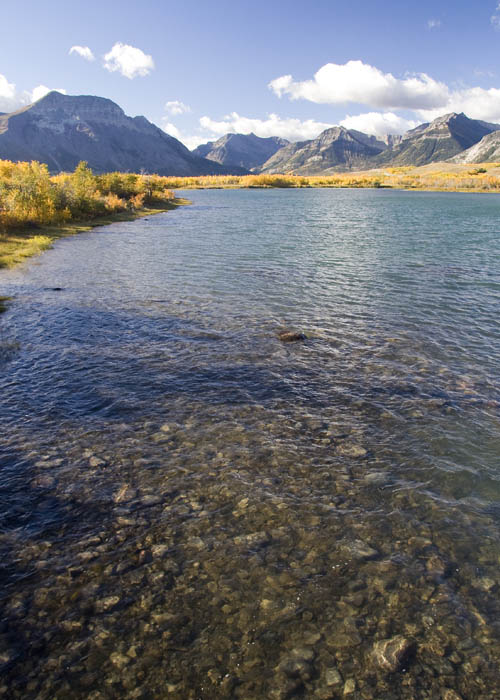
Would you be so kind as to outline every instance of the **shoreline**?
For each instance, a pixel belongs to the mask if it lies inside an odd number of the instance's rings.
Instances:
[[[175,199],[158,207],[152,206],[140,208],[135,211],[123,211],[109,214],[91,219],[65,223],[61,225],[54,225],[42,226],[30,229],[13,230],[6,233],[0,233],[0,269],[11,269],[32,257],[40,254],[44,251],[50,249],[56,240],[78,234],[100,226],[104,226],[123,221],[130,221],[170,211],[182,206],[190,204],[188,199],[175,197]],[[0,312],[5,309],[0,303]]]

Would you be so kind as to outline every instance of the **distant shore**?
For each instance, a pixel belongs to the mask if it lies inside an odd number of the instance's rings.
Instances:
[[[364,171],[335,173],[320,175],[262,174],[235,176],[166,177],[169,189],[236,189],[247,188],[251,189],[274,188],[376,188],[433,191],[474,192],[500,192],[500,163],[468,164],[435,163],[425,166],[406,166]]]

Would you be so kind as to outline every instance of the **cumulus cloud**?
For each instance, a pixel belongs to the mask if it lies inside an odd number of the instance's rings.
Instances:
[[[449,97],[449,88],[444,84],[423,73],[403,78],[396,78],[390,73],[384,73],[377,68],[358,60],[351,60],[344,64],[329,63],[322,66],[310,80],[296,82],[291,75],[282,76],[270,82],[269,86],[279,98],[286,94],[292,99],[305,99],[315,103],[338,104],[357,103],[388,110],[401,109],[428,109],[437,108],[446,103]]]
[[[442,23],[441,20],[435,19],[429,19],[427,23],[427,26],[429,30],[437,29],[441,27]]]
[[[69,54],[75,53],[79,55],[83,58],[88,61],[94,61],[95,57],[93,53],[89,47],[76,45],[70,48]]]
[[[179,129],[173,124],[167,120],[163,120],[162,127],[165,132],[170,135],[180,140],[182,140],[181,133]]]
[[[40,85],[34,88],[30,91],[26,90],[18,92],[14,83],[9,83],[6,77],[0,74],[0,111],[5,112],[10,112],[32,103],[40,99],[53,90],[66,94],[66,90],[62,88],[50,88],[44,85]]]
[[[332,126],[331,123],[318,122],[311,119],[303,121],[295,118],[282,118],[275,114],[269,114],[266,119],[249,118],[240,115],[236,112],[232,112],[221,120],[217,121],[205,116],[200,119],[200,124],[203,129],[217,137],[221,136],[227,133],[239,133],[248,134],[253,132],[260,137],[278,136],[293,141],[316,138],[322,131]]]
[[[50,88],[44,85],[39,85],[30,92],[26,92],[25,94],[28,98],[28,102],[31,103],[36,101],[40,99],[46,95],[50,92],[55,91],[66,95],[66,90],[62,88]]]
[[[169,115],[178,115],[186,113],[191,112],[191,108],[187,105],[180,101],[168,101],[165,105],[165,109]]]
[[[415,128],[420,122],[404,118],[391,112],[371,112],[353,116],[347,115],[339,124],[349,129],[354,129],[372,135],[379,137],[383,137],[389,134],[402,134],[411,129]]]
[[[440,109],[427,109],[415,110],[419,117],[426,121],[430,121],[443,114],[451,112],[463,112],[469,117],[475,119],[480,119],[497,123],[500,123],[500,89],[496,88],[492,88],[486,89],[478,87],[473,87],[454,91],[450,95],[448,100]]]
[[[0,111],[8,112],[16,108],[16,88],[14,83],[9,83],[7,79],[4,75],[0,74]]]
[[[112,48],[104,57],[104,66],[108,71],[113,72],[117,71],[125,77],[132,79],[138,76],[143,77],[149,74],[154,68],[154,62],[152,56],[144,53],[141,49],[120,42],[116,42]]]

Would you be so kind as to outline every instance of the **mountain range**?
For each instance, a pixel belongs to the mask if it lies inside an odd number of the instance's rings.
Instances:
[[[36,160],[47,164],[51,172],[69,171],[74,169],[81,160],[85,160],[95,172],[125,171],[156,173],[162,175],[187,175],[224,174],[232,171],[219,164],[194,155],[180,141],[169,135],[142,116],[133,118],[126,116],[123,110],[109,99],[91,96],[69,96],[53,91],[31,105],[12,113],[0,115],[0,158],[15,161],[25,161]]]
[[[229,134],[189,151],[181,142],[150,122],[144,116],[128,117],[118,105],[106,98],[91,96],[69,96],[53,91],[33,104],[11,113],[0,113],[0,159],[46,162],[51,172],[72,171],[82,159],[96,172],[123,171],[156,173],[161,175],[192,176],[211,174],[286,173],[305,175],[323,174],[395,166],[417,166],[439,161],[461,163],[500,162],[500,125],[468,118],[465,114],[451,113],[419,126],[403,135],[389,135],[383,139],[340,126],[327,129],[315,139],[291,143],[279,137],[260,138],[254,134]]]
[[[434,162],[447,160],[468,149],[496,130],[500,129],[500,125],[491,124],[478,120],[473,120],[462,114],[451,113],[438,118],[431,123],[425,123],[388,143],[357,131],[339,127],[328,129],[313,140],[291,144],[280,150],[259,168],[261,173],[293,173],[301,175],[324,174],[353,170],[361,170],[389,166],[419,166]]]
[[[252,133],[248,135],[229,133],[216,141],[203,144],[192,151],[195,155],[209,159],[223,165],[243,168],[249,171],[261,165],[274,155],[277,151],[288,145],[288,140],[278,137],[261,138]]]

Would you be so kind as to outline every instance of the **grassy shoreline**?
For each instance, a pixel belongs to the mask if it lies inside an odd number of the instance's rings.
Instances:
[[[54,224],[28,229],[14,229],[4,233],[0,233],[0,269],[11,268],[40,253],[52,247],[53,241],[92,229],[99,226],[103,226],[122,221],[131,221],[153,215],[170,211],[176,208],[190,203],[188,199],[176,198],[168,202],[164,202],[157,206],[153,205],[133,211],[120,211],[87,220],[68,222],[58,225]]]

